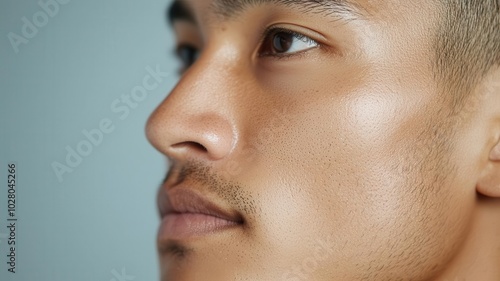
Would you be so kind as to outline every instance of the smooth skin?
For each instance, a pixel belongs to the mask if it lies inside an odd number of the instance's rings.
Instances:
[[[179,46],[194,46],[199,52],[198,59],[183,72],[177,85],[152,115],[147,125],[147,135],[151,143],[172,161],[171,178],[182,173],[187,183],[198,188],[216,202],[241,214],[244,219],[244,226],[188,240],[169,241],[171,251],[160,251],[161,280],[388,280],[491,281],[500,280],[500,69],[494,68],[482,79],[458,114],[452,108],[452,94],[442,81],[436,81],[434,38],[440,18],[440,9],[436,1],[353,0],[345,10],[330,7],[304,9],[300,4],[286,5],[277,1],[259,1],[228,13],[216,9],[215,0],[182,0],[193,17],[176,19],[173,24]],[[304,36],[288,36],[282,30],[291,30]],[[266,29],[281,28],[266,35]]]

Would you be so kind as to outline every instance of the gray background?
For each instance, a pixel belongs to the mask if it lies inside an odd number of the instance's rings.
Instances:
[[[10,32],[23,36],[23,16],[33,23],[33,16],[39,16],[38,23],[44,23],[40,12],[47,14],[36,1],[1,0],[0,7],[0,196],[0,280],[97,280],[108,281],[157,280],[159,275],[155,246],[155,238],[158,221],[155,203],[156,188],[165,175],[167,164],[162,156],[149,145],[144,134],[144,126],[149,114],[165,97],[175,84],[177,63],[171,54],[174,42],[164,18],[165,9],[170,0],[71,0],[66,4],[59,4],[59,10],[24,44],[20,44],[16,52],[8,37]],[[63,181],[59,181],[51,165],[55,161],[65,164],[66,146],[76,149],[79,142],[87,139],[81,132],[98,128],[101,120],[109,117],[115,128],[112,133],[104,135],[103,141],[70,172],[63,175]],[[6,176],[8,162],[17,163],[17,209],[16,274],[7,273],[7,187]],[[142,84],[148,66],[172,74],[153,90],[123,119],[110,108],[113,101],[131,93],[131,89]]]

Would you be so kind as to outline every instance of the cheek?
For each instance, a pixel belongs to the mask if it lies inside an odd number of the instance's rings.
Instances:
[[[439,128],[439,118],[429,104],[410,107],[405,104],[420,105],[417,101],[410,102],[391,94],[354,95],[335,104],[308,104],[308,109],[289,116],[286,126],[263,146],[262,154],[269,157],[261,162],[262,180],[253,178],[254,186],[263,186],[257,189],[262,198],[267,198],[262,205],[263,220],[262,235],[270,243],[269,247],[290,253],[288,262],[299,263],[322,242],[317,239],[329,239],[335,249],[324,263],[333,272],[367,272],[375,266],[394,265],[395,275],[402,273],[396,271],[400,269],[419,268],[413,273],[417,275],[423,269],[430,273],[439,269],[439,263],[448,259],[463,236],[468,222],[468,212],[472,206],[472,194],[456,176],[457,168],[451,159],[454,144],[431,132],[438,131],[444,134],[445,128]]]

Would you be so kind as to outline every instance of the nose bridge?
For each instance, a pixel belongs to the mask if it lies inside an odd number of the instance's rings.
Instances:
[[[147,134],[150,141],[157,149],[173,158],[183,158],[202,155],[207,158],[214,160],[220,159],[230,154],[236,144],[237,138],[236,122],[231,107],[231,84],[235,82],[228,75],[228,63],[233,59],[227,51],[223,52],[214,52],[210,55],[201,56],[197,62],[187,71],[170,94],[155,111],[150,118],[147,125]]]

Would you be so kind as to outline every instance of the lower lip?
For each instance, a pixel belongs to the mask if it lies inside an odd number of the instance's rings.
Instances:
[[[210,234],[239,225],[237,222],[231,221],[216,217],[197,213],[175,213],[167,215],[163,218],[159,229],[158,236],[159,239],[166,239],[179,240],[202,236]]]

